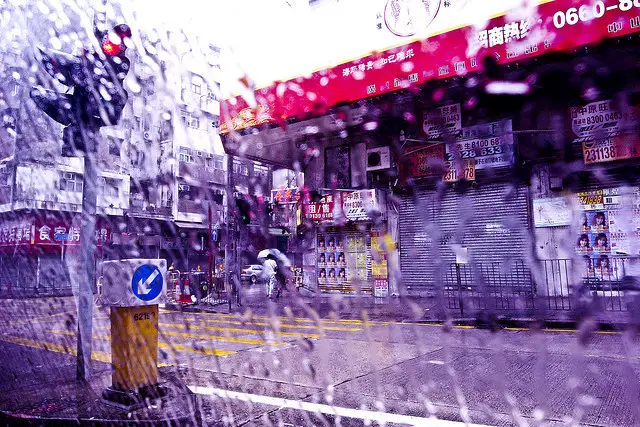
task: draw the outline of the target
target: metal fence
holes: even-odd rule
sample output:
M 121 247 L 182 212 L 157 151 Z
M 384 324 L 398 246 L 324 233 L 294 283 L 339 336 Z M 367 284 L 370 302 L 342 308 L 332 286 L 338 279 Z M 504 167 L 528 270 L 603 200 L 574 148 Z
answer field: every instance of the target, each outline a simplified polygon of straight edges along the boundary
M 451 264 L 443 276 L 445 301 L 448 309 L 460 310 L 463 315 L 465 310 L 483 310 L 487 309 L 523 311 L 537 309 L 566 311 L 579 309 L 586 305 L 595 306 L 604 311 L 627 311 L 625 293 L 631 292 L 628 281 L 631 263 L 640 262 L 637 258 L 603 258 L 594 263 L 592 259 L 577 260 L 565 259 L 543 260 L 532 265 L 524 261 L 459 264 Z

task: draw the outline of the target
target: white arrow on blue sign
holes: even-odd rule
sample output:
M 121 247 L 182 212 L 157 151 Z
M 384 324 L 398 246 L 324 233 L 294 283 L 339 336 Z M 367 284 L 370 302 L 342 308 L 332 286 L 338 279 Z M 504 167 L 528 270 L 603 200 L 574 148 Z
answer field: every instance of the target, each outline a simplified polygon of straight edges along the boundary
M 156 299 L 161 293 L 163 289 L 163 283 L 164 281 L 161 273 L 158 267 L 153 265 L 145 264 L 139 267 L 135 272 L 132 279 L 132 289 L 137 298 L 143 301 L 150 301 Z

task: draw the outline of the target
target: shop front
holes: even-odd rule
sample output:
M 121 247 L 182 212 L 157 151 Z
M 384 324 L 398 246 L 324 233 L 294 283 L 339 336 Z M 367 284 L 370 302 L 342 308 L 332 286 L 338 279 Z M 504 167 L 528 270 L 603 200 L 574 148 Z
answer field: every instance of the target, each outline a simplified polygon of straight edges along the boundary
M 305 201 L 304 208 L 306 218 L 316 223 L 313 235 L 313 243 L 305 258 L 313 260 L 311 265 L 305 265 L 305 274 L 308 270 L 313 272 L 318 291 L 324 293 L 367 294 L 383 297 L 388 295 L 388 276 L 386 254 L 382 247 L 382 240 L 386 234 L 386 211 L 384 193 L 378 190 L 345 190 L 326 195 L 318 202 Z
M 72 290 L 69 273 L 68 255 L 78 253 L 81 239 L 80 228 L 81 216 L 76 214 L 44 211 L 37 214 L 26 213 L 19 215 L 5 216 L 0 227 L 0 294 L 19 296 L 50 295 L 62 295 L 71 294 Z M 110 249 L 111 233 L 111 225 L 107 219 L 99 218 L 96 227 L 96 240 L 97 244 L 96 263 L 98 264 Z
M 442 289 L 478 287 L 481 283 L 479 275 L 487 286 L 514 287 L 530 286 L 529 273 L 524 264 L 529 250 L 529 193 L 526 183 L 514 181 L 512 171 L 515 149 L 512 119 L 503 119 L 462 127 L 459 105 L 450 105 L 423 112 L 424 124 L 423 142 L 405 149 L 405 161 L 401 168 L 401 176 L 413 184 L 413 196 L 401 196 L 399 211 L 400 261 L 403 284 L 408 291 L 436 292 Z M 442 143 L 444 131 L 448 132 L 448 143 Z M 440 131 L 435 131 L 432 123 L 439 123 Z M 434 113 L 441 116 L 433 121 Z

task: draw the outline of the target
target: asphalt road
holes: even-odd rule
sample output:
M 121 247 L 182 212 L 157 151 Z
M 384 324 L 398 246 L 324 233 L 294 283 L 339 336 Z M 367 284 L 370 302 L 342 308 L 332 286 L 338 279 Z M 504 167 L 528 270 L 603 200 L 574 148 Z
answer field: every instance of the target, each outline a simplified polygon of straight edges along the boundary
M 485 425 L 572 425 L 640 426 L 639 398 L 640 344 L 636 336 L 628 333 L 557 330 L 536 331 L 508 328 L 495 332 L 470 328 L 375 320 L 299 317 L 203 313 L 182 313 L 160 309 L 160 334 L 159 363 L 161 371 L 176 374 L 195 392 L 205 423 L 237 425 L 335 425 L 363 425 L 368 417 L 391 425 L 422 424 L 431 416 L 459 423 L 465 421 Z M 75 309 L 70 299 L 62 300 L 0 301 L 0 362 L 0 409 L 20 407 L 20 396 L 26 390 L 46 389 L 57 382 L 68 381 L 75 362 Z M 96 307 L 94 322 L 94 371 L 108 374 L 110 358 L 110 334 L 108 313 Z

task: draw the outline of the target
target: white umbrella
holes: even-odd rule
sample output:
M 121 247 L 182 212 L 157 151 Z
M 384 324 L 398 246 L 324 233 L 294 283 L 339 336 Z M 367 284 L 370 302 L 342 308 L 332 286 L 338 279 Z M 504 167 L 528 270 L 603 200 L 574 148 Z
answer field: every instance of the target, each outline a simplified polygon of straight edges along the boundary
M 261 251 L 260 251 L 257 256 L 258 260 L 262 262 L 266 260 L 269 255 L 271 255 L 271 250 L 269 249 L 265 249 Z
M 280 264 L 285 268 L 291 267 L 291 263 L 289 259 L 280 251 L 277 249 L 273 248 L 271 249 L 266 249 L 259 252 L 257 256 L 258 260 L 262 262 L 266 260 L 269 255 L 273 256 L 276 260 Z

